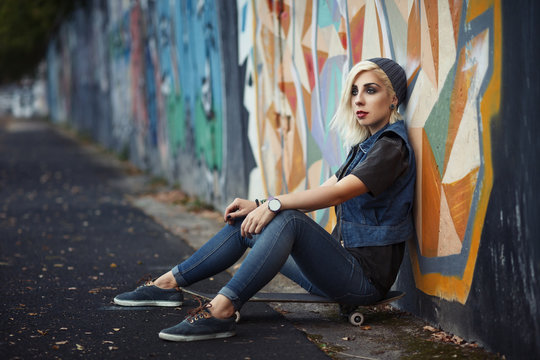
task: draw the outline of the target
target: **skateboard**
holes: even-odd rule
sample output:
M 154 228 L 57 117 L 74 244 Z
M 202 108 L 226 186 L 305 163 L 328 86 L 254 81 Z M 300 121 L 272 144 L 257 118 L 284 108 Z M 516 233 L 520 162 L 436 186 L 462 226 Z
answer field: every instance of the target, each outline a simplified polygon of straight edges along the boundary
M 247 301 L 252 302 L 261 302 L 270 303 L 274 302 L 289 303 L 323 303 L 330 304 L 337 303 L 335 300 L 308 293 L 267 293 L 259 292 Z M 374 303 L 356 306 L 339 304 L 342 315 L 347 316 L 349 323 L 355 326 L 361 326 L 364 322 L 364 315 L 361 310 L 363 308 L 391 303 L 403 297 L 406 293 L 399 291 L 389 291 L 386 297 Z M 181 288 L 185 293 L 210 301 L 218 294 L 215 293 L 207 293 L 191 289 Z M 236 313 L 236 322 L 239 322 L 241 317 L 238 311 Z

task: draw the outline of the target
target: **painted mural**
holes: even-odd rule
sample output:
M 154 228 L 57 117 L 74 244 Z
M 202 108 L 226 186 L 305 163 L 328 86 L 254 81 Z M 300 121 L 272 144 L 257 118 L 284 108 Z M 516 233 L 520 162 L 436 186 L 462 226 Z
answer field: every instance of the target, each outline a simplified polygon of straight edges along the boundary
M 253 170 L 250 192 L 255 198 L 258 193 L 274 194 L 317 186 L 332 174 L 343 159 L 344 152 L 336 135 L 327 127 L 336 108 L 344 75 L 358 60 L 380 56 L 393 58 L 407 69 L 409 102 L 404 112 L 418 161 L 418 173 L 416 211 L 417 240 L 409 245 L 417 287 L 428 294 L 465 303 L 470 289 L 486 209 L 492 185 L 490 122 L 499 109 L 501 61 L 501 29 L 500 4 L 492 1 L 364 1 L 312 0 L 308 1 L 238 1 L 241 43 L 253 44 L 250 49 L 241 49 L 241 54 L 251 60 L 250 75 L 254 80 L 250 118 L 252 151 L 258 155 L 258 167 Z M 330 230 L 335 220 L 332 212 L 317 214 L 317 220 Z
M 109 2 L 91 1 L 85 9 L 78 9 L 72 19 L 67 20 L 49 45 L 48 66 L 49 99 L 53 121 L 66 122 L 81 131 L 96 134 L 98 128 L 105 128 L 105 134 L 97 139 L 118 152 L 126 156 L 138 166 L 173 181 L 194 184 L 189 190 L 199 195 L 207 194 L 205 200 L 211 202 L 220 197 L 224 181 L 223 162 L 224 151 L 223 136 L 224 113 L 222 73 L 224 62 L 220 47 L 218 14 L 215 1 L 187 1 L 162 0 L 158 1 L 113 1 Z M 187 173 L 188 168 L 193 169 L 190 180 L 178 179 L 180 172 Z M 76 77 L 71 76 L 73 72 L 82 73 Z M 223 207 L 222 199 L 215 206 Z M 98 105 L 102 111 L 96 112 Z
M 225 174 L 243 174 L 224 167 L 224 163 L 237 166 L 238 162 L 223 162 L 229 145 L 224 141 L 225 124 L 243 120 L 225 118 L 224 113 L 233 96 L 241 96 L 248 118 L 248 133 L 230 134 L 226 141 L 247 143 L 256 163 L 243 180 L 249 187 L 229 196 L 259 197 L 304 189 L 319 185 L 337 169 L 347 151 L 328 125 L 335 111 L 345 73 L 359 60 L 379 56 L 391 57 L 406 68 L 409 85 L 407 107 L 400 109 L 406 119 L 418 161 L 416 214 L 417 239 L 409 246 L 416 286 L 427 294 L 465 303 L 470 289 L 492 181 L 490 121 L 498 113 L 501 70 L 501 13 L 499 1 L 304 0 L 263 1 L 245 0 L 221 3 L 221 7 L 236 5 L 238 46 L 238 69 L 243 69 L 244 86 L 234 95 L 223 93 L 224 61 L 220 32 L 232 30 L 220 17 L 216 1 L 144 1 L 92 2 L 89 17 L 80 12 L 64 25 L 49 47 L 48 64 L 49 101 L 52 117 L 58 121 L 72 121 L 77 128 L 98 127 L 108 134 L 107 145 L 121 152 L 125 151 L 136 164 L 180 183 L 195 184 L 189 190 L 204 196 L 220 208 L 225 206 L 224 188 Z M 330 231 L 336 220 L 331 209 L 313 214 L 314 218 Z M 93 35 L 88 39 L 84 28 L 89 26 Z M 100 104 L 101 110 L 96 113 L 92 104 Z M 74 77 L 73 72 L 84 72 L 85 76 Z
M 500 4 L 496 1 L 388 1 L 354 0 L 259 1 L 237 0 L 238 66 L 245 69 L 244 88 L 238 90 L 249 118 L 247 138 L 229 139 L 248 143 L 257 165 L 248 173 L 246 196 L 252 198 L 304 189 L 319 185 L 336 170 L 346 153 L 337 136 L 328 126 L 336 107 L 344 75 L 358 60 L 379 56 L 391 57 L 406 68 L 409 84 L 407 108 L 400 109 L 407 121 L 418 162 L 416 214 L 417 238 L 409 247 L 417 287 L 428 294 L 465 303 L 470 289 L 492 181 L 490 121 L 499 111 L 501 60 L 501 23 Z M 126 151 L 135 163 L 181 183 L 186 177 L 185 154 L 189 154 L 189 165 L 197 167 L 190 180 L 197 183 L 194 192 L 211 193 L 217 207 L 223 207 L 224 155 L 227 151 L 223 130 L 227 121 L 239 121 L 224 118 L 227 95 L 223 93 L 223 59 L 219 31 L 229 31 L 220 21 L 215 1 L 163 1 L 108 2 L 105 6 L 95 1 L 88 21 L 82 13 L 64 25 L 49 47 L 48 64 L 49 102 L 53 118 L 60 122 L 70 119 L 79 127 L 94 126 L 84 115 L 91 110 L 81 94 L 99 88 L 94 104 L 111 104 L 98 114 L 110 123 L 109 145 L 119 151 Z M 318 212 L 312 215 L 330 231 L 335 222 L 335 214 L 331 210 Z M 94 39 L 101 37 L 105 41 L 85 41 L 84 24 L 90 24 Z M 95 70 L 82 81 L 71 73 L 91 68 Z

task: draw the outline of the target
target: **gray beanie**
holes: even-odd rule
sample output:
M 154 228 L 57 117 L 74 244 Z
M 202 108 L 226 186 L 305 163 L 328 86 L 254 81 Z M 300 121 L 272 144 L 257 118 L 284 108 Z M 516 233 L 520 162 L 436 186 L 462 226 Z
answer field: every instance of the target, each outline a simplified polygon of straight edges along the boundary
M 407 93 L 407 82 L 405 72 L 401 66 L 394 61 L 390 59 L 386 58 L 374 58 L 366 60 L 374 63 L 380 67 L 385 73 L 389 79 L 395 92 L 398 99 L 398 106 L 405 102 Z

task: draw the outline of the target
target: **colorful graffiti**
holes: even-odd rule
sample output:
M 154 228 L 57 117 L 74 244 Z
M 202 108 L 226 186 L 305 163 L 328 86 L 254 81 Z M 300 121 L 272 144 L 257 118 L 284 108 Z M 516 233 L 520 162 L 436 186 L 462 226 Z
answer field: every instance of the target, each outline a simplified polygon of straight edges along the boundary
M 209 203 L 222 198 L 224 145 L 223 138 L 224 110 L 222 73 L 224 60 L 221 54 L 218 13 L 215 1 L 161 1 L 129 1 L 107 2 L 91 1 L 85 9 L 78 9 L 75 16 L 64 24 L 49 46 L 48 59 L 48 77 L 51 111 L 54 121 L 68 121 L 79 130 L 92 133 L 101 124 L 108 124 L 107 140 L 99 138 L 108 146 L 127 155 L 138 166 L 184 184 L 189 191 L 203 195 Z M 109 104 L 101 121 L 83 121 L 86 112 L 92 112 L 92 104 Z M 80 72 L 84 73 L 89 89 L 83 89 L 84 85 L 71 75 L 73 71 Z M 85 98 L 72 98 L 74 94 L 84 94 Z M 87 92 L 92 87 L 102 91 Z M 90 29 L 92 36 L 87 35 Z
M 79 9 L 77 15 L 63 26 L 57 38 L 51 42 L 48 55 L 50 96 L 49 102 L 54 119 L 71 119 L 80 128 L 99 126 L 110 131 L 113 149 L 129 152 L 130 159 L 140 166 L 179 182 L 187 189 L 223 208 L 228 198 L 245 195 L 252 198 L 304 189 L 319 185 L 337 169 L 346 151 L 328 124 L 335 111 L 344 75 L 360 59 L 381 56 L 393 58 L 405 67 L 409 81 L 409 100 L 404 112 L 418 161 L 416 215 L 417 239 L 409 246 L 416 286 L 425 293 L 465 303 L 470 289 L 492 182 L 490 123 L 499 110 L 501 59 L 501 17 L 499 1 L 388 1 L 352 0 L 260 1 L 240 0 L 236 2 L 238 57 L 232 67 L 224 52 L 221 35 L 228 30 L 227 19 L 220 19 L 220 7 L 231 7 L 232 2 L 163 0 L 101 3 L 92 1 L 88 17 Z M 236 118 L 226 119 L 225 114 L 234 97 L 241 97 L 249 120 L 247 133 L 224 134 L 229 122 L 243 122 Z M 233 167 L 244 166 L 240 160 L 226 162 L 225 155 L 235 142 L 249 144 L 242 149 L 255 155 L 255 167 L 237 172 Z M 224 69 L 243 69 L 244 87 L 233 94 L 224 92 Z M 336 220 L 331 209 L 313 214 L 314 218 L 330 231 Z M 224 184 L 245 173 L 248 189 L 234 188 L 234 195 Z M 95 125 L 88 113 L 108 119 L 109 126 Z M 95 114 L 92 104 L 111 104 Z M 85 28 L 91 26 L 92 39 L 106 39 L 87 41 Z M 85 76 L 72 76 L 81 71 Z
M 163 114 L 163 147 L 169 149 L 174 157 L 180 149 L 185 151 L 190 144 L 189 135 L 194 142 L 196 155 L 212 170 L 221 170 L 222 158 L 222 102 L 220 68 L 221 62 L 215 4 L 211 0 L 198 4 L 191 2 L 161 1 L 148 3 L 149 8 L 143 11 L 146 17 L 148 43 L 146 57 L 147 83 L 155 83 L 147 102 L 151 104 L 151 99 L 157 99 L 158 114 Z M 192 133 L 188 135 L 185 129 L 191 129 Z
M 229 30 L 220 17 L 219 5 L 215 1 L 161 1 L 93 3 L 88 21 L 82 11 L 63 26 L 57 38 L 51 42 L 48 56 L 51 111 L 55 119 L 73 119 L 79 128 L 96 126 L 87 113 L 92 111 L 91 103 L 111 105 L 92 115 L 107 118 L 114 150 L 128 152 L 131 160 L 141 167 L 166 176 L 222 208 L 230 197 L 246 195 L 252 198 L 316 187 L 337 169 L 346 152 L 337 136 L 328 126 L 336 107 L 344 76 L 352 65 L 362 59 L 378 56 L 392 57 L 405 67 L 409 81 L 409 102 L 404 112 L 418 161 L 416 216 L 417 238 L 409 247 L 417 288 L 428 294 L 465 303 L 470 289 L 492 181 L 490 121 L 499 111 L 501 60 L 501 18 L 499 1 L 346 1 L 342 0 L 270 1 L 236 1 L 238 58 L 233 67 L 243 68 L 244 87 L 235 94 L 223 94 L 225 61 L 220 34 Z M 235 97 L 241 97 L 249 119 L 247 133 L 224 134 L 228 122 L 243 121 L 223 116 Z M 225 167 L 243 166 L 239 160 L 226 162 L 225 155 L 233 142 L 246 142 L 245 151 L 252 152 L 257 166 L 247 172 Z M 247 189 L 233 188 L 238 191 L 230 195 L 223 185 L 235 174 L 246 174 Z M 334 211 L 317 211 L 313 217 L 330 231 L 335 222 Z M 83 30 L 90 25 L 93 39 L 106 39 L 106 48 L 99 40 L 89 41 Z M 87 75 L 73 77 L 72 73 L 82 71 Z M 96 98 L 91 102 L 85 101 L 84 95 Z
M 411 71 L 417 73 L 411 80 L 415 82 L 409 113 L 411 121 L 410 130 L 420 167 L 417 185 L 417 224 L 418 242 L 410 247 L 415 280 L 418 288 L 429 294 L 465 303 L 471 287 L 485 216 L 493 182 L 490 127 L 492 119 L 498 114 L 500 106 L 501 60 L 502 56 L 500 3 L 487 1 L 465 2 L 432 9 L 425 2 L 412 10 L 438 26 L 419 26 L 420 34 L 413 34 L 421 42 L 421 50 L 408 52 L 408 64 L 419 64 Z M 441 55 L 425 57 L 426 48 Z M 438 49 L 444 45 L 444 51 Z
M 253 196 L 262 191 L 273 194 L 316 186 L 329 177 L 344 157 L 338 138 L 328 126 L 336 107 L 343 77 L 352 65 L 362 59 L 379 56 L 394 58 L 406 68 L 409 81 L 409 101 L 405 114 L 418 162 L 416 223 L 419 237 L 410 247 L 417 287 L 428 294 L 465 303 L 469 291 L 487 204 L 492 184 L 491 152 L 489 130 L 491 118 L 498 112 L 501 68 L 500 9 L 498 2 L 433 2 L 312 0 L 308 1 L 238 1 L 240 37 L 253 43 L 251 51 L 242 51 L 252 61 L 251 76 L 255 81 L 250 125 L 254 128 L 253 151 L 258 157 L 259 181 L 250 183 Z M 329 229 L 333 226 L 333 213 L 321 213 L 316 218 Z

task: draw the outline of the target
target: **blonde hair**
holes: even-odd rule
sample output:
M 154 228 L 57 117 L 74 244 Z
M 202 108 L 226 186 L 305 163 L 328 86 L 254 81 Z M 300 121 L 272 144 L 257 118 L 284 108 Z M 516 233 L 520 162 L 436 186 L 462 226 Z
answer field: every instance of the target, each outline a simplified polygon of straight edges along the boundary
M 390 80 L 384 71 L 376 64 L 370 61 L 361 61 L 354 66 L 349 72 L 346 78 L 342 91 L 338 107 L 330 123 L 330 127 L 338 132 L 342 139 L 346 148 L 348 148 L 361 142 L 368 138 L 370 135 L 368 128 L 358 123 L 356 115 L 351 106 L 351 91 L 353 84 L 360 73 L 367 71 L 373 71 L 380 79 L 391 97 L 396 96 Z M 389 123 L 393 124 L 402 118 L 396 107 L 391 113 Z

